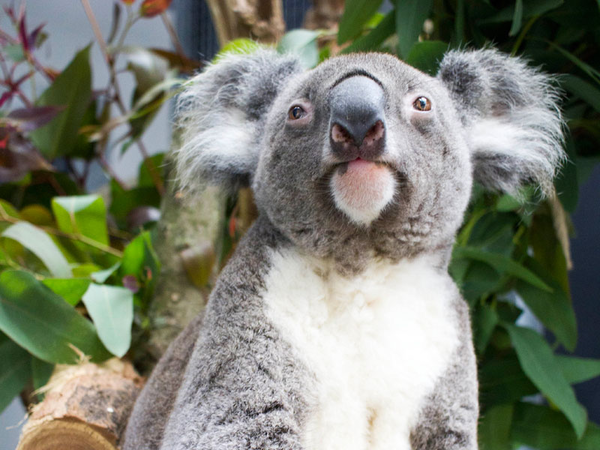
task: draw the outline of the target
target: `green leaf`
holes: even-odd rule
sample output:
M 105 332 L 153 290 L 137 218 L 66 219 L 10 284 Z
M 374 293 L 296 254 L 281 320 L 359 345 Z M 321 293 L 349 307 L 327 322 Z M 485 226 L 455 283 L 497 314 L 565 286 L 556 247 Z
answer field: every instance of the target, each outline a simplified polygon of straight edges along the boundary
M 536 394 L 538 390 L 527 377 L 523 371 L 515 354 L 511 353 L 501 359 L 496 359 L 482 364 L 480 368 L 479 378 L 480 388 L 480 395 L 482 406 L 486 408 L 501 404 L 512 403 L 526 396 Z
M 9 339 L 3 339 L 0 343 L 0 361 L 3 361 L 0 365 L 0 411 L 1 413 L 22 390 L 29 379 L 31 371 L 30 366 L 31 357 L 25 350 Z
M 595 81 L 600 84 L 600 72 L 593 67 L 566 50 L 552 42 L 546 41 L 551 48 L 558 51 L 561 54 L 568 60 L 570 61 L 578 67 L 591 78 Z
M 395 29 L 395 23 L 396 19 L 394 10 L 385 16 L 383 20 L 370 32 L 368 34 L 357 39 L 350 45 L 340 52 L 343 54 L 357 52 L 376 51 L 382 43 L 394 33 Z
M 496 253 L 487 252 L 474 247 L 455 247 L 453 254 L 453 258 L 465 258 L 484 262 L 492 267 L 501 274 L 505 273 L 522 280 L 548 292 L 552 292 L 552 288 L 545 283 L 536 275 L 519 263 L 503 255 Z
M 31 355 L 31 362 L 33 385 L 34 390 L 38 390 L 47 384 L 53 372 L 55 365 L 46 362 L 35 357 Z M 43 400 L 44 394 L 37 394 L 38 399 L 39 401 Z
M 479 354 L 482 354 L 485 350 L 489 342 L 493 332 L 496 326 L 499 322 L 499 318 L 495 310 L 484 304 L 482 305 L 474 311 L 473 316 L 474 339 L 476 348 Z
M 529 0 L 523 4 L 522 0 L 517 0 L 514 6 L 510 6 L 491 16 L 477 21 L 481 24 L 492 23 L 497 23 L 513 21 L 513 28 L 514 26 L 514 20 L 517 13 L 516 9 L 520 8 L 519 7 L 518 3 L 521 3 L 522 12 L 521 13 L 521 21 L 524 17 L 526 19 L 535 16 L 539 16 L 562 5 L 565 0 Z
M 319 62 L 319 51 L 317 43 L 317 39 L 321 33 L 317 31 L 301 29 L 296 29 L 285 34 L 280 41 L 277 48 L 279 53 L 294 53 L 298 55 L 302 65 L 306 68 L 314 68 Z
M 338 39 L 338 44 L 341 44 L 358 36 L 361 32 L 363 27 L 378 10 L 383 0 L 346 0 L 343 14 L 339 24 Z
M 578 437 L 582 436 L 585 430 L 587 422 L 587 415 L 583 406 L 578 403 L 573 390 L 563 375 L 559 364 L 555 358 L 550 347 L 542 337 L 533 330 L 508 324 L 503 324 L 510 335 L 523 371 L 542 393 L 560 409 L 570 421 Z
M 563 74 L 559 79 L 561 86 L 570 93 L 578 97 L 591 106 L 598 112 L 600 112 L 600 90 L 593 85 L 576 76 L 568 74 Z
M 587 428 L 582 438 L 578 440 L 569 423 L 562 414 L 545 406 L 520 402 L 515 407 L 511 436 L 514 443 L 542 450 L 568 449 L 573 450 L 596 450 L 600 448 L 600 428 L 592 423 L 588 423 Z
M 535 315 L 549 330 L 553 332 L 558 340 L 570 351 L 574 351 L 577 341 L 577 328 L 575 314 L 572 308 L 570 300 L 556 280 L 551 277 L 544 274 L 542 268 L 533 261 L 530 260 L 528 265 L 533 272 L 552 288 L 552 292 L 545 291 L 522 281 L 518 281 L 515 288 L 523 300 Z
M 82 235 L 103 245 L 108 245 L 109 242 L 106 221 L 106 209 L 102 197 L 95 195 L 82 195 L 84 196 L 56 197 L 52 199 L 52 207 L 59 229 L 64 232 Z
M 121 262 L 118 262 L 113 265 L 107 269 L 102 270 L 93 272 L 90 275 L 93 281 L 94 281 L 101 284 L 105 282 L 121 265 Z
M 2 234 L 3 237 L 14 239 L 37 256 L 54 276 L 60 278 L 68 278 L 73 276 L 67 260 L 49 236 L 42 230 L 26 222 L 19 222 L 6 229 Z
M 413 47 L 405 61 L 408 64 L 432 76 L 434 76 L 437 72 L 441 61 L 448 48 L 448 44 L 441 41 L 425 41 L 421 42 L 417 42 Z
M 556 355 L 555 357 L 567 381 L 571 384 L 583 382 L 591 379 L 600 376 L 600 359 L 583 358 L 570 356 Z
M 90 280 L 73 278 L 69 279 L 62 279 L 53 278 L 42 280 L 43 284 L 49 288 L 55 293 L 63 298 L 68 303 L 73 306 L 77 305 L 88 288 L 91 282 Z
M 97 329 L 100 339 L 108 350 L 116 356 L 121 357 L 125 355 L 129 348 L 131 343 L 131 328 L 133 320 L 133 294 L 130 290 L 125 288 L 105 285 L 91 284 L 83 297 L 83 302 Z
M 243 38 L 239 38 L 230 41 L 226 43 L 214 58 L 213 63 L 216 63 L 223 56 L 229 54 L 250 54 L 263 47 L 259 44 L 251 39 Z
M 516 0 L 514 13 L 511 28 L 509 32 L 509 36 L 515 36 L 520 30 L 522 26 L 523 12 L 523 0 Z
M 27 272 L 8 270 L 0 273 L 0 329 L 21 346 L 37 357 L 48 362 L 74 364 L 78 359 L 77 353 L 69 346 L 72 345 L 96 361 L 106 360 L 110 355 L 99 340 L 93 324 L 83 317 L 60 297 Z
M 422 31 L 425 20 L 428 18 L 433 4 L 433 0 L 403 0 L 396 3 L 396 30 L 398 37 L 398 47 L 400 56 L 406 58 L 409 54 L 413 46 L 418 40 L 418 38 Z
M 513 404 L 508 404 L 496 406 L 487 410 L 483 416 L 479 424 L 479 442 L 481 450 L 511 450 L 510 437 L 513 409 Z
M 68 66 L 54 81 L 50 86 L 40 97 L 36 105 L 41 106 L 51 105 L 56 106 L 64 106 L 64 110 L 56 117 L 46 125 L 37 129 L 30 134 L 31 139 L 44 156 L 51 159 L 59 156 L 68 155 L 75 145 L 78 139 L 78 133 L 84 116 L 91 99 L 91 70 L 89 62 L 90 45 L 78 53 Z

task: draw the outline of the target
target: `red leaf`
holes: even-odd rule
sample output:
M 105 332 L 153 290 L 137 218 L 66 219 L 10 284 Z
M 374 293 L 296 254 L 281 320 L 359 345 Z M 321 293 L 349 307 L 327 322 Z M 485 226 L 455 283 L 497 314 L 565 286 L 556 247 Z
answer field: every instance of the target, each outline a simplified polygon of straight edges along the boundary
M 12 111 L 7 117 L 10 123 L 23 132 L 32 131 L 50 122 L 64 107 L 62 106 L 43 106 L 41 107 L 35 107 L 19 109 Z
M 172 0 L 144 0 L 141 6 L 140 11 L 141 15 L 145 17 L 153 17 L 157 15 L 162 13 L 167 10 Z
M 30 49 L 27 36 L 25 20 L 25 19 L 24 15 L 19 22 L 19 36 L 22 46 L 27 53 Z
M 134 0 L 121 0 L 121 2 L 127 5 L 133 4 L 136 1 Z

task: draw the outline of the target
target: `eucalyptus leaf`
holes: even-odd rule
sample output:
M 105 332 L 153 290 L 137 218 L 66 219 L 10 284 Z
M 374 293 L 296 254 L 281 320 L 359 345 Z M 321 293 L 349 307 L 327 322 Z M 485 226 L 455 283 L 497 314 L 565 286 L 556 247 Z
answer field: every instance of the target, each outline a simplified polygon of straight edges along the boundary
M 106 209 L 102 197 L 95 195 L 84 195 L 80 196 L 60 197 L 53 198 L 52 207 L 59 229 L 64 232 L 82 235 L 96 242 L 104 245 L 108 245 L 108 234 L 106 220 Z
M 484 251 L 475 247 L 455 247 L 453 254 L 453 258 L 465 258 L 483 262 L 489 265 L 500 273 L 505 273 L 514 277 L 522 280 L 532 285 L 548 292 L 552 292 L 552 288 L 528 269 L 519 263 L 502 254 L 495 253 Z
M 31 372 L 30 365 L 31 357 L 28 352 L 9 339 L 5 339 L 0 342 L 0 361 L 3 361 L 0 365 L 0 412 L 2 412 L 21 391 L 24 387 L 29 378 Z
M 520 30 L 522 26 L 523 12 L 523 0 L 516 0 L 515 6 L 515 10 L 513 16 L 512 24 L 511 28 L 509 32 L 509 36 L 515 36 Z
M 77 305 L 88 288 L 91 282 L 90 280 L 73 278 L 67 279 L 50 278 L 42 281 L 44 285 L 51 289 L 55 293 L 64 299 L 68 303 L 73 306 Z
M 319 62 L 319 50 L 317 44 L 317 39 L 321 33 L 317 31 L 301 29 L 293 30 L 285 34 L 280 41 L 277 50 L 281 53 L 293 53 L 297 54 L 302 64 L 305 68 L 314 68 Z
M 512 450 L 510 438 L 513 410 L 513 404 L 505 404 L 496 406 L 487 410 L 483 416 L 479 424 L 479 443 L 481 448 L 487 450 Z
M 354 41 L 351 45 L 342 50 L 342 54 L 357 52 L 376 51 L 380 45 L 394 33 L 396 20 L 395 14 L 394 10 L 386 15 L 374 29 L 364 36 L 362 36 Z
M 520 327 L 510 324 L 503 324 L 510 336 L 523 370 L 529 378 L 565 415 L 569 420 L 579 439 L 585 431 L 587 423 L 587 414 L 582 405 L 578 403 L 573 390 L 563 375 L 559 363 L 555 358 L 550 347 L 540 335 L 531 329 Z
M 30 355 L 31 361 L 32 376 L 33 386 L 34 390 L 38 390 L 47 384 L 53 372 L 55 365 L 44 361 L 34 356 Z M 43 400 L 44 394 L 38 392 L 37 396 L 39 401 Z
M 368 21 L 378 10 L 383 0 L 346 0 L 343 14 L 339 24 L 338 39 L 338 44 L 342 44 L 347 41 L 354 38 L 360 34 L 363 27 Z
M 36 106 L 61 106 L 65 108 L 55 118 L 46 125 L 35 130 L 30 135 L 31 139 L 44 156 L 52 158 L 69 154 L 77 142 L 79 134 L 79 129 L 91 99 L 91 70 L 89 62 L 90 45 L 79 52 L 67 67 L 59 75 L 37 101 Z
M 107 359 L 110 355 L 98 338 L 93 324 L 82 316 L 59 296 L 45 286 L 32 275 L 22 271 L 6 270 L 0 274 L 0 329 L 14 341 L 38 358 L 51 363 L 73 364 L 78 361 L 78 355 L 71 345 L 97 362 Z
M 537 288 L 529 283 L 519 280 L 516 285 L 517 291 L 523 300 L 535 315 L 549 330 L 553 332 L 558 340 L 570 351 L 574 351 L 577 341 L 577 328 L 575 314 L 570 301 L 568 297 L 559 284 L 552 278 L 542 273 L 542 268 L 538 265 L 534 265 L 534 261 L 529 261 L 529 266 L 531 270 L 547 284 L 552 287 L 552 292 Z
M 422 32 L 424 23 L 431 11 L 433 4 L 433 0 L 403 0 L 396 3 L 396 30 L 398 37 L 398 47 L 400 56 L 406 58 L 417 41 L 419 36 Z
M 583 382 L 600 376 L 600 359 L 585 358 L 570 356 L 558 355 L 555 357 L 560 367 L 562 372 L 568 382 L 572 384 Z
M 447 43 L 440 41 L 424 41 L 420 42 L 417 42 L 412 48 L 405 61 L 408 64 L 428 74 L 433 76 L 437 73 L 440 63 L 449 47 Z
M 67 260 L 49 236 L 43 231 L 27 222 L 20 222 L 12 225 L 3 232 L 2 236 L 18 241 L 18 242 L 37 256 L 54 276 L 60 278 L 68 278 L 72 276 L 71 270 Z
M 596 450 L 600 448 L 600 428 L 595 424 L 589 423 L 582 437 L 578 439 L 569 423 L 562 414 L 545 406 L 537 405 L 521 402 L 516 405 L 514 412 L 514 417 L 511 434 L 512 439 L 516 444 L 525 445 L 540 450 L 568 449 L 573 450 Z
M 125 355 L 129 348 L 131 343 L 131 328 L 133 320 L 133 293 L 128 289 L 114 286 L 91 284 L 82 299 L 85 306 L 96 327 L 100 339 L 108 350 L 116 356 L 121 357 Z

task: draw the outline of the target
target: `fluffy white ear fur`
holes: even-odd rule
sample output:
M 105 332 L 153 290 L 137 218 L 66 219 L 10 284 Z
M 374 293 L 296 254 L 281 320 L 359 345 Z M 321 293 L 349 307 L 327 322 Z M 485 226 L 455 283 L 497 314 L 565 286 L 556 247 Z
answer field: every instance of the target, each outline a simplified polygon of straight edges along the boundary
M 264 118 L 282 83 L 291 73 L 299 69 L 297 58 L 277 54 L 274 50 L 260 49 L 248 54 L 225 54 L 190 81 L 188 88 L 178 98 L 178 109 L 179 125 L 182 130 L 182 144 L 177 153 L 177 173 L 181 187 L 193 188 L 207 183 L 220 184 L 230 191 L 249 184 L 258 162 L 259 144 Z
M 515 194 L 523 184 L 533 183 L 540 187 L 544 194 L 552 193 L 553 186 L 552 181 L 565 157 L 563 146 L 563 123 L 558 106 L 559 97 L 548 76 L 529 66 L 521 59 L 509 56 L 491 49 L 477 51 L 449 52 L 442 62 L 439 76 L 450 90 L 465 124 L 472 153 L 474 178 L 487 188 Z

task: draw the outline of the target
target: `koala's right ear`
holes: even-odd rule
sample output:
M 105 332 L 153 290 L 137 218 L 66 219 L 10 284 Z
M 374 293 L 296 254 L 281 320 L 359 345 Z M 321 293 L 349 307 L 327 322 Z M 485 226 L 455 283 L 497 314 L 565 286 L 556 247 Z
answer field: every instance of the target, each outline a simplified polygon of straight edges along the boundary
M 190 81 L 189 87 L 180 95 L 178 102 L 179 124 L 182 129 L 182 145 L 177 153 L 177 170 L 179 181 L 182 187 L 192 188 L 206 183 L 218 184 L 231 191 L 249 185 L 257 165 L 260 141 L 267 113 L 276 97 L 291 75 L 303 70 L 297 58 L 289 55 L 280 55 L 275 50 L 261 49 L 249 54 L 229 54 L 223 56 Z

